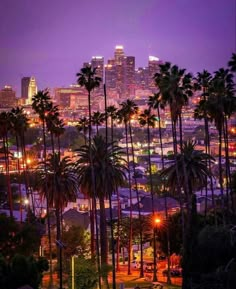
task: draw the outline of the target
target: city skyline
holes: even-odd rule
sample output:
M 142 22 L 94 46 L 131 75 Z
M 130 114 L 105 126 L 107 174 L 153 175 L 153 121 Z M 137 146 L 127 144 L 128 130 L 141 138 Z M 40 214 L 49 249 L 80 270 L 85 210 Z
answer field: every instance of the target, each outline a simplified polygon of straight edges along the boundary
M 71 0 L 69 6 L 65 1 L 35 2 L 33 6 L 30 0 L 14 1 L 2 0 L 0 6 L 2 12 L 0 30 L 1 45 L 0 50 L 0 88 L 10 84 L 17 92 L 17 96 L 20 97 L 20 82 L 22 77 L 29 76 L 35 76 L 39 88 L 65 86 L 76 82 L 76 75 L 85 61 L 89 62 L 93 56 L 100 55 L 104 57 L 105 63 L 112 57 L 116 45 L 123 45 L 126 56 L 135 56 L 136 68 L 147 66 L 149 56 L 154 55 L 165 61 L 170 61 L 194 73 L 205 68 L 212 72 L 220 67 L 225 66 L 235 48 L 236 38 L 236 2 L 232 0 L 208 0 L 206 6 L 206 1 L 188 1 L 182 0 L 171 2 L 151 0 L 137 3 L 137 1 L 96 1 L 92 3 L 83 3 L 79 5 L 77 1 Z

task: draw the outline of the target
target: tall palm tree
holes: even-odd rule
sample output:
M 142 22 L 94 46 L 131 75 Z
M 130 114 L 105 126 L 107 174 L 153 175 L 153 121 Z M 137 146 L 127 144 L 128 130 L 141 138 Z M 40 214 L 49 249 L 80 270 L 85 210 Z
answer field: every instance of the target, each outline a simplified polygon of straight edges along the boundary
M 105 113 L 102 113 L 98 111 L 95 112 L 94 111 L 91 119 L 92 124 L 96 126 L 96 132 L 98 135 L 98 127 L 104 123 L 105 119 Z
M 120 120 L 124 122 L 125 126 L 126 144 L 126 149 L 128 165 L 129 167 L 130 165 L 129 158 L 128 135 L 129 136 L 131 148 L 132 162 L 133 168 L 133 172 L 135 172 L 134 150 L 133 143 L 132 127 L 131 122 L 132 117 L 134 117 L 138 112 L 138 107 L 134 101 L 129 99 L 128 99 L 120 104 L 121 108 L 118 112 L 118 116 Z M 131 202 L 130 211 L 130 229 L 129 240 L 128 261 L 128 274 L 131 274 L 131 266 L 132 238 L 132 204 Z M 131 191 L 132 185 L 130 170 L 130 166 L 128 175 L 129 182 L 130 200 L 132 199 L 132 189 Z M 139 205 L 140 200 L 138 191 L 136 175 L 134 174 L 135 189 L 138 203 Z M 142 257 L 141 259 L 141 265 L 140 274 L 143 278 L 143 266 Z M 141 227 L 140 230 L 140 241 L 142 244 L 142 236 Z M 138 205 L 139 216 L 140 218 L 140 209 Z M 141 249 L 141 254 L 143 253 Z M 141 243 L 141 247 L 142 249 L 142 245 Z
M 4 111 L 0 113 L 0 137 L 2 138 L 3 142 L 3 148 L 5 164 L 6 177 L 7 185 L 7 192 L 9 207 L 10 217 L 13 218 L 13 202 L 11 186 L 10 177 L 10 154 L 8 140 L 9 142 L 8 136 L 11 129 L 11 123 L 10 121 L 11 117 L 9 112 L 6 112 Z
M 27 197 L 29 197 L 28 194 L 29 182 L 27 177 L 28 175 L 28 170 L 26 173 L 27 167 L 27 163 L 26 159 L 27 159 L 25 148 L 25 146 L 24 135 L 29 125 L 28 121 L 29 121 L 28 117 L 27 116 L 25 112 L 24 114 L 23 108 L 15 107 L 17 108 L 12 108 L 10 112 L 11 130 L 12 133 L 15 137 L 17 149 L 17 155 L 18 171 L 19 175 L 21 174 L 20 153 L 21 151 L 22 155 L 22 161 L 24 172 L 23 171 L 24 175 L 25 186 L 27 194 Z M 20 211 L 21 223 L 22 221 L 22 197 L 21 184 L 19 181 L 20 206 Z M 33 197 L 32 200 L 33 210 L 34 212 L 34 206 Z
M 218 131 L 219 137 L 219 180 L 221 193 L 222 203 L 222 209 L 224 206 L 224 202 L 223 204 L 224 196 L 223 179 L 222 156 L 222 139 L 224 139 L 225 145 L 226 167 L 226 178 L 227 184 L 226 189 L 227 209 L 229 209 L 229 191 L 231 179 L 230 168 L 229 156 L 228 149 L 228 120 L 236 110 L 236 103 L 234 95 L 233 76 L 228 69 L 222 68 L 216 71 L 211 83 L 209 91 L 209 96 L 207 106 L 211 118 L 214 122 Z M 232 199 L 232 192 L 231 197 Z M 233 200 L 232 205 L 233 207 Z
M 188 188 L 188 192 L 184 191 L 187 195 L 186 197 L 190 199 L 187 205 L 187 215 L 188 215 L 186 228 L 185 233 L 185 237 L 183 257 L 183 289 L 187 289 L 191 288 L 189 284 L 191 276 L 191 269 L 190 267 L 192 255 L 193 238 L 194 238 L 192 230 L 193 228 L 193 215 L 196 209 L 196 203 L 192 201 L 194 194 L 195 190 L 204 186 L 206 182 L 207 177 L 211 175 L 207 165 L 207 160 L 212 161 L 214 160 L 210 155 L 194 149 L 196 144 L 196 143 L 189 141 L 183 143 L 182 151 L 175 156 L 171 156 L 170 166 L 164 169 L 161 174 L 163 177 L 167 178 L 167 185 L 172 193 L 176 193 L 176 186 L 179 181 L 181 188 L 185 187 L 186 178 L 187 176 Z M 180 173 L 177 176 L 177 170 Z M 177 165 L 178 169 L 175 169 Z M 184 173 L 185 171 L 187 175 Z
M 55 149 L 54 132 L 57 124 L 59 120 L 59 111 L 58 106 L 54 106 L 52 102 L 51 102 L 48 108 L 48 112 L 47 110 L 45 121 L 46 121 L 46 127 L 48 131 L 50 134 L 51 144 L 52 148 L 52 152 L 54 155 Z
M 147 130 L 148 148 L 148 156 L 149 170 L 150 186 L 151 190 L 152 208 L 152 214 L 154 219 L 155 214 L 154 201 L 153 182 L 152 175 L 151 158 L 151 154 L 150 149 L 151 151 L 150 144 L 151 140 L 150 139 L 150 127 L 155 128 L 156 116 L 152 114 L 150 109 L 145 109 L 143 113 L 139 115 L 139 122 L 141 126 L 147 126 Z M 154 260 L 153 258 L 154 263 L 154 267 L 153 282 L 156 282 L 157 280 L 157 260 L 156 239 L 156 230 L 157 229 L 153 228 L 154 252 Z
M 160 93 L 157 93 L 152 96 L 149 96 L 148 105 L 151 110 L 151 108 L 157 110 L 158 123 L 158 127 L 159 139 L 161 151 L 162 166 L 162 170 L 164 167 L 164 163 L 163 146 L 162 136 L 161 125 L 160 109 L 161 103 L 161 98 Z
M 91 124 L 92 118 L 91 120 L 92 115 L 91 110 L 91 94 L 94 89 L 100 86 L 102 79 L 96 75 L 96 68 L 92 68 L 92 67 L 93 66 L 89 65 L 79 70 L 81 71 L 75 75 L 78 77 L 77 82 L 80 86 L 85 87 L 88 93 L 88 98 L 89 120 L 89 148 L 91 145 L 91 141 L 92 129 Z M 96 191 L 95 192 L 96 187 L 94 182 L 95 178 L 93 170 L 92 171 L 92 182 L 94 190 L 94 193 L 92 199 L 92 207 L 90 215 L 91 227 L 91 252 L 93 256 L 95 250 L 94 246 L 94 212 L 96 209 L 94 206 L 96 205 L 95 201 Z M 90 163 L 93 168 L 92 160 L 92 156 L 90 156 Z M 96 223 L 96 231 L 97 229 L 97 221 Z M 96 241 L 97 245 L 98 248 L 98 241 Z M 99 256 L 98 251 L 97 254 Z
M 122 162 L 124 163 L 123 152 L 119 147 L 111 143 L 107 143 L 105 139 L 101 135 L 96 135 L 93 139 L 91 146 L 87 145 L 82 146 L 81 148 L 77 150 L 79 159 L 77 162 L 77 168 L 80 188 L 82 192 L 89 196 L 93 196 L 94 190 L 93 185 L 91 182 L 92 174 L 94 173 L 95 182 L 94 183 L 96 187 L 96 197 L 99 201 L 100 209 L 99 211 L 100 215 L 100 238 L 101 260 L 101 267 L 104 268 L 107 264 L 107 239 L 106 220 L 104 200 L 109 198 L 118 188 L 118 187 L 124 183 L 126 166 Z M 108 286 L 107 280 L 107 276 L 105 273 L 104 278 L 105 285 Z M 90 160 L 91 160 L 93 165 L 92 166 Z
M 75 75 L 78 77 L 77 82 L 80 86 L 85 87 L 88 93 L 88 98 L 89 118 L 89 144 L 91 141 L 91 123 L 92 119 L 91 106 L 91 94 L 94 89 L 100 86 L 102 79 L 96 75 L 96 69 L 98 68 L 92 68 L 92 66 L 88 65 L 80 70 L 80 72 Z
M 187 105 L 189 96 L 192 96 L 192 88 L 191 79 L 192 77 L 190 73 L 186 73 L 186 69 L 181 69 L 175 65 L 172 66 L 168 61 L 164 64 L 160 65 L 160 71 L 154 75 L 155 83 L 159 89 L 161 101 L 161 106 L 164 107 L 168 104 L 170 110 L 173 130 L 174 152 L 177 153 L 177 138 L 176 125 L 179 120 L 179 129 L 180 133 L 179 134 L 180 147 L 182 150 L 182 109 L 184 105 Z
M 114 106 L 112 105 L 105 108 L 106 122 L 106 126 L 108 126 L 108 119 L 110 118 L 111 135 L 110 136 L 111 142 L 113 145 L 114 141 L 114 122 L 117 118 L 117 108 Z M 116 239 L 116 265 L 115 267 L 113 263 L 113 266 L 116 270 L 118 273 L 120 270 L 119 254 L 120 250 L 120 237 L 119 233 Z M 120 198 L 118 189 L 116 193 L 117 195 L 118 217 L 117 224 L 118 232 L 120 229 L 121 211 Z M 112 240 L 114 240 L 114 236 L 113 231 L 114 227 L 113 226 L 113 222 L 111 222 L 112 238 Z M 114 247 L 112 253 L 112 258 L 115 259 L 115 254 Z M 106 136 L 108 140 L 108 135 L 106 131 Z M 114 281 L 115 277 L 113 277 L 113 283 L 115 283 Z M 115 276 L 115 272 L 113 272 L 113 276 Z
M 179 137 L 180 151 L 182 151 L 183 144 L 182 137 L 182 109 L 184 105 L 187 105 L 188 99 L 192 94 L 191 74 L 187 73 L 185 69 L 180 69 L 179 67 L 168 62 L 160 65 L 160 71 L 154 75 L 155 83 L 158 87 L 161 101 L 161 106 L 163 109 L 166 105 L 170 105 L 169 106 L 171 117 L 174 156 L 176 156 L 178 152 L 177 145 L 177 120 L 179 123 Z M 182 223 L 183 237 L 184 235 L 184 222 L 183 209 L 181 195 L 181 190 L 179 182 L 177 182 L 177 187 L 180 203 L 182 214 Z M 185 181 L 185 185 L 183 189 L 188 192 L 187 172 L 184 171 Z M 177 181 L 179 173 L 178 170 L 178 166 L 176 166 Z M 182 167 L 185 171 L 185 166 Z
M 56 237 L 57 241 L 61 241 L 61 214 L 63 209 L 67 204 L 69 202 L 75 202 L 77 194 L 78 188 L 78 184 L 77 175 L 75 171 L 74 166 L 68 157 L 60 158 L 60 153 L 49 154 L 49 157 L 39 165 L 38 169 L 39 175 L 38 189 L 41 194 L 44 198 L 48 200 L 49 207 L 55 209 L 56 215 L 56 226 L 57 230 Z M 62 289 L 62 267 L 61 248 L 59 248 L 58 253 L 59 272 L 60 280 L 60 289 Z M 46 168 L 46 174 L 45 171 L 45 166 Z
M 106 110 L 106 114 L 109 119 L 110 117 L 111 127 L 111 141 L 113 144 L 114 132 L 114 122 L 117 118 L 117 108 L 113 105 L 109 106 L 108 106 Z
M 149 96 L 148 105 L 149 105 L 149 109 L 155 109 L 157 110 L 158 122 L 159 142 L 160 142 L 161 154 L 162 169 L 163 171 L 165 166 L 164 162 L 163 145 L 162 135 L 161 122 L 160 112 L 161 100 L 160 93 L 157 93 L 152 96 Z M 170 261 L 170 243 L 169 228 L 167 225 L 167 267 L 167 283 L 170 284 L 171 284 L 171 280 Z M 167 193 L 165 187 L 165 181 L 163 180 L 164 185 L 165 199 L 165 215 L 167 222 L 168 220 L 168 216 L 167 197 Z
M 53 128 L 53 133 L 54 135 L 57 139 L 58 149 L 59 154 L 61 150 L 61 148 L 60 137 L 64 134 L 65 130 L 65 124 L 63 120 L 64 119 L 59 118 L 58 117 L 55 121 Z
M 45 161 L 47 156 L 46 135 L 46 121 L 47 115 L 50 110 L 52 107 L 52 103 L 51 98 L 49 94 L 49 91 L 45 90 L 41 91 L 38 91 L 38 93 L 32 97 L 32 109 L 39 115 L 39 119 L 40 119 L 42 123 L 43 137 L 43 160 Z M 49 244 L 49 251 L 50 259 L 49 263 L 50 275 L 50 285 L 51 287 L 53 283 L 52 272 L 52 252 L 51 235 L 51 231 L 50 212 L 49 201 L 49 197 L 50 196 L 46 197 L 47 215 L 48 236 Z M 45 165 L 44 170 L 45 174 L 47 174 L 46 166 Z M 47 188 L 45 188 L 46 193 L 47 195 Z
M 211 121 L 209 114 L 207 110 L 207 103 L 209 96 L 209 89 L 211 85 L 212 77 L 212 76 L 208 71 L 205 70 L 204 69 L 202 73 L 197 73 L 197 77 L 195 78 L 194 89 L 197 91 L 201 91 L 201 95 L 202 97 L 199 103 L 196 107 L 194 111 L 194 118 L 197 119 L 204 119 L 205 137 L 205 152 L 209 154 L 211 153 L 210 150 L 210 140 L 209 125 L 209 121 Z M 210 176 L 210 183 L 212 199 L 212 204 L 214 209 L 214 213 L 215 225 L 216 223 L 216 212 L 215 201 L 212 176 L 211 178 Z M 207 210 L 207 203 L 208 189 L 208 185 L 206 182 L 205 193 L 205 216 L 206 218 Z M 211 172 L 211 165 L 212 164 L 208 163 L 209 169 Z
M 76 127 L 78 132 L 81 133 L 82 131 L 84 138 L 84 144 L 86 144 L 87 140 L 87 139 L 86 135 L 89 128 L 89 122 L 88 118 L 84 117 L 81 117 L 80 119 L 79 117 L 78 124 Z
M 233 53 L 229 62 L 228 61 L 228 65 L 229 67 L 232 72 L 236 72 L 236 53 Z

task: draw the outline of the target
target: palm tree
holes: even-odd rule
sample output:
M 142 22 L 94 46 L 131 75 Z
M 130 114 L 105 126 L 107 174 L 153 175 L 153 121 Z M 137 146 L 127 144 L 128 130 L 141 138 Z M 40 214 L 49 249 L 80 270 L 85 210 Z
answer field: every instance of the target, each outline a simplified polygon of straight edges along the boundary
M 126 145 L 126 150 L 127 156 L 128 166 L 130 166 L 129 160 L 128 136 L 129 135 L 131 147 L 132 160 L 133 168 L 133 172 L 135 172 L 134 151 L 133 142 L 132 129 L 131 120 L 138 112 L 138 107 L 134 101 L 129 99 L 128 99 L 120 104 L 121 108 L 118 112 L 118 118 L 122 121 L 123 121 L 125 125 Z M 130 229 L 129 240 L 128 261 L 128 274 L 131 274 L 131 263 L 132 241 L 132 205 L 131 203 L 130 210 Z M 132 185 L 130 171 L 130 167 L 129 168 L 128 175 L 129 183 L 130 199 L 131 201 L 132 193 L 131 189 Z M 139 205 L 139 194 L 138 190 L 137 185 L 136 175 L 134 174 L 135 189 L 138 203 Z M 143 277 L 143 261 L 142 263 L 141 261 L 140 275 Z M 140 242 L 142 243 L 142 229 L 140 226 Z M 139 215 L 140 218 L 140 209 L 138 205 Z M 141 249 L 141 256 L 142 254 L 143 253 Z M 142 245 L 141 243 L 141 247 L 142 249 Z M 142 261 L 142 257 L 141 260 Z
M 226 167 L 226 180 L 227 184 L 226 187 L 227 209 L 229 209 L 229 190 L 231 181 L 230 166 L 228 148 L 228 120 L 236 110 L 236 103 L 234 95 L 233 79 L 233 75 L 226 69 L 222 68 L 216 71 L 211 83 L 209 90 L 209 96 L 207 104 L 207 108 L 211 118 L 214 122 L 218 131 L 219 137 L 219 180 L 221 192 L 222 204 L 222 209 L 224 206 L 223 202 L 224 196 L 223 190 L 222 156 L 222 138 L 224 138 L 225 145 Z M 232 202 L 231 202 L 233 207 L 233 200 Z M 232 199 L 232 192 L 231 197 Z
M 91 119 L 92 124 L 96 126 L 96 132 L 98 135 L 98 127 L 104 123 L 105 119 L 105 113 L 102 113 L 98 111 L 96 112 L 94 112 Z
M 3 148 L 5 164 L 6 177 L 7 185 L 7 191 L 9 207 L 10 217 L 13 218 L 13 203 L 11 186 L 10 177 L 10 154 L 8 140 L 8 136 L 9 132 L 11 129 L 11 123 L 10 121 L 11 117 L 9 112 L 6 112 L 4 111 L 0 113 L 0 137 L 2 138 L 3 142 Z
M 54 155 L 55 149 L 54 132 L 57 124 L 59 121 L 59 111 L 58 106 L 54 106 L 51 102 L 48 108 L 48 112 L 47 110 L 45 121 L 46 121 L 46 127 L 48 131 L 50 134 L 51 144 L 52 148 L 52 152 Z
M 91 146 L 87 145 L 82 146 L 81 148 L 77 150 L 79 159 L 77 162 L 77 167 L 79 183 L 82 192 L 91 197 L 94 192 L 93 184 L 91 182 L 92 175 L 94 174 L 94 180 L 96 195 L 95 197 L 99 200 L 100 210 L 100 238 L 101 260 L 101 267 L 104 268 L 107 264 L 107 239 L 106 220 L 104 200 L 109 198 L 113 192 L 117 191 L 118 187 L 124 183 L 126 166 L 122 162 L 124 163 L 123 154 L 122 150 L 117 146 L 111 143 L 107 143 L 105 139 L 101 135 L 96 135 L 93 139 Z M 105 283 L 108 287 L 107 276 L 105 273 L 104 280 Z M 93 165 L 92 166 L 90 160 L 91 160 Z
M 114 120 L 118 119 L 117 118 L 117 108 L 114 106 L 112 105 L 105 108 L 106 122 L 106 137 L 108 142 L 108 135 L 107 131 L 108 123 L 108 118 L 110 118 L 111 134 L 110 138 L 113 145 L 114 141 Z M 113 271 L 115 268 L 117 272 L 120 271 L 119 253 L 120 251 L 120 237 L 118 234 L 116 241 L 116 254 L 117 252 L 116 259 L 116 266 L 113 264 Z M 121 212 L 120 199 L 119 192 L 117 189 L 116 195 L 117 193 L 117 197 L 118 205 L 117 203 L 118 209 L 118 218 L 117 223 L 118 231 L 120 230 L 120 226 Z M 114 236 L 113 231 L 114 231 L 113 222 L 111 222 L 112 240 L 113 241 L 114 240 Z M 112 249 L 112 255 L 113 263 L 115 262 L 115 252 L 113 247 Z M 114 277 L 113 278 L 113 282 L 115 285 L 114 279 L 116 278 Z M 112 275 L 115 276 L 115 270 Z M 112 215 L 112 210 L 111 212 L 111 217 Z M 104 91 L 106 91 L 105 88 Z M 109 201 L 111 201 L 110 198 Z
M 170 166 L 166 168 L 162 171 L 161 176 L 167 178 L 167 185 L 169 188 L 170 192 L 175 193 L 177 182 L 183 188 L 185 187 L 186 177 L 188 184 L 188 191 L 184 191 L 186 195 L 187 201 L 186 207 L 187 209 L 187 224 L 186 224 L 184 248 L 183 257 L 183 289 L 189 289 L 189 281 L 191 269 L 190 267 L 192 255 L 192 250 L 194 235 L 192 231 L 193 227 L 193 216 L 196 209 L 196 204 L 193 200 L 194 192 L 199 188 L 205 186 L 206 181 L 207 177 L 211 175 L 207 165 L 207 161 L 212 161 L 214 160 L 210 155 L 194 149 L 196 144 L 195 142 L 189 141 L 183 143 L 182 152 L 177 154 L 175 157 L 171 156 Z M 177 170 L 179 174 L 177 176 Z
M 160 65 L 160 71 L 156 73 L 154 77 L 156 85 L 159 89 L 161 101 L 161 107 L 165 107 L 168 103 L 170 109 L 172 124 L 173 136 L 174 152 L 177 153 L 177 141 L 176 126 L 178 120 L 179 122 L 179 129 L 180 133 L 179 135 L 180 147 L 182 150 L 182 120 L 181 115 L 183 106 L 188 104 L 188 97 L 192 96 L 191 74 L 187 73 L 185 69 L 181 69 L 175 65 L 172 66 L 168 61 L 164 64 Z
M 60 138 L 62 134 L 63 135 L 65 131 L 65 124 L 63 120 L 64 119 L 57 118 L 55 121 L 53 128 L 53 133 L 54 135 L 57 139 L 58 149 L 59 154 L 61 150 Z
M 78 77 L 77 82 L 80 86 L 85 87 L 88 93 L 88 98 L 89 120 L 89 148 L 91 145 L 91 136 L 92 132 L 91 121 L 92 114 L 91 113 L 91 93 L 95 88 L 99 87 L 102 80 L 101 78 L 96 75 L 96 68 L 91 68 L 93 67 L 89 65 L 79 70 L 81 71 L 75 75 Z M 92 207 L 90 216 L 91 224 L 91 254 L 94 255 L 95 248 L 94 247 L 94 211 L 97 209 L 94 207 L 96 203 L 95 202 L 96 190 L 95 192 L 96 187 L 94 182 L 95 178 L 93 170 L 92 171 L 92 182 L 94 190 L 94 193 L 92 199 Z M 90 158 L 90 163 L 93 168 L 92 159 L 92 155 Z M 97 245 L 97 251 L 98 249 L 98 241 L 96 241 Z M 97 227 L 97 221 L 96 223 L 96 229 Z M 98 251 L 97 254 L 99 256 Z
M 107 119 L 108 118 L 110 118 L 111 124 L 111 141 L 113 144 L 114 132 L 114 120 L 118 119 L 117 118 L 117 108 L 115 106 L 111 105 L 112 106 L 108 106 L 106 110 Z
M 163 145 L 162 134 L 161 125 L 160 108 L 161 104 L 161 100 L 160 93 L 157 93 L 152 96 L 149 96 L 148 104 L 150 109 L 152 108 L 157 110 L 158 122 L 159 141 L 160 143 L 161 152 L 162 170 L 164 170 L 164 162 Z M 168 264 L 167 273 L 167 283 L 170 284 L 171 284 L 171 280 L 170 261 L 170 243 L 169 228 L 168 225 L 166 230 L 167 232 L 167 266 Z M 168 220 L 168 214 L 167 199 L 167 195 L 165 187 L 165 181 L 163 180 L 164 185 L 165 199 L 165 215 L 167 222 Z
M 68 157 L 64 157 L 63 159 L 60 159 L 60 153 L 55 153 L 49 155 L 48 159 L 40 164 L 38 169 L 39 175 L 38 189 L 41 194 L 44 198 L 48 200 L 49 207 L 55 209 L 56 217 L 56 226 L 57 230 L 56 237 L 57 241 L 61 241 L 61 214 L 63 209 L 67 204 L 69 202 L 75 202 L 78 190 L 78 186 L 77 175 L 75 171 L 74 166 Z M 60 277 L 60 289 L 62 289 L 62 269 L 61 248 L 59 248 L 58 256 Z M 45 171 L 45 167 L 46 169 L 46 174 Z
M 170 62 L 166 62 L 166 63 L 160 66 L 160 71 L 154 75 L 155 82 L 159 90 L 161 105 L 162 109 L 168 104 L 170 109 L 172 130 L 174 156 L 176 156 L 178 152 L 177 145 L 177 121 L 179 121 L 179 135 L 180 151 L 182 151 L 183 144 L 182 137 L 182 107 L 188 103 L 188 99 L 192 94 L 191 74 L 187 73 L 185 69 L 181 69 L 175 65 L 172 66 Z M 177 182 L 177 188 L 182 214 L 182 232 L 184 237 L 184 221 L 183 208 L 182 204 L 180 183 Z M 185 185 L 183 189 L 187 192 L 188 191 L 187 172 L 184 171 L 185 181 Z M 176 166 L 177 181 L 179 179 L 178 177 L 179 173 L 178 170 L 178 166 Z M 185 171 L 185 166 L 182 167 Z
M 198 73 L 196 78 L 195 79 L 194 89 L 197 91 L 201 91 L 201 94 L 202 98 L 199 103 L 196 107 L 194 111 L 194 118 L 197 119 L 203 119 L 204 121 L 205 135 L 205 152 L 209 154 L 210 154 L 210 140 L 209 125 L 209 121 L 211 121 L 209 114 L 207 111 L 207 103 L 209 96 L 209 89 L 211 85 L 212 78 L 211 74 L 207 71 L 205 70 L 204 69 L 202 73 Z M 214 209 L 214 213 L 215 223 L 216 225 L 216 214 L 215 201 L 213 185 L 212 177 L 210 177 L 210 182 L 212 198 L 212 204 Z M 206 182 L 205 193 L 205 216 L 206 218 L 207 210 L 207 201 L 208 189 L 208 185 Z M 210 172 L 211 171 L 211 167 L 209 162 L 208 164 Z
M 161 98 L 159 93 L 157 93 L 152 96 L 149 96 L 148 105 L 150 109 L 152 108 L 157 110 L 158 121 L 158 125 L 159 139 L 161 151 L 162 166 L 162 170 L 164 167 L 164 163 L 163 146 L 162 136 L 161 125 L 160 109 L 161 103 Z
M 13 108 L 10 112 L 11 130 L 12 133 L 15 137 L 17 149 L 17 163 L 19 176 L 21 174 L 20 161 L 20 150 L 22 153 L 22 158 L 24 171 L 25 187 L 27 191 L 27 195 L 29 198 L 28 194 L 29 182 L 26 175 L 29 172 L 26 172 L 27 168 L 26 154 L 25 147 L 24 135 L 29 125 L 27 115 L 24 113 L 23 108 L 15 107 L 17 108 Z M 20 206 L 20 213 L 21 223 L 22 221 L 22 197 L 21 184 L 19 181 Z M 31 195 L 32 199 L 33 210 L 34 212 L 34 205 L 33 198 Z
M 95 88 L 99 87 L 102 80 L 101 78 L 96 75 L 96 69 L 98 68 L 92 68 L 92 66 L 87 66 L 83 68 L 82 68 L 79 73 L 76 74 L 77 78 L 78 76 L 77 82 L 80 86 L 85 87 L 88 93 L 88 98 L 89 118 L 89 144 L 91 141 L 91 123 L 92 119 L 91 108 L 91 93 Z
M 79 117 L 78 124 L 76 127 L 79 133 L 81 133 L 82 131 L 84 138 L 84 144 L 86 144 L 87 140 L 86 135 L 89 128 L 89 120 L 85 117 L 81 117 L 80 119 Z
M 231 71 L 234 72 L 236 72 L 236 53 L 233 53 L 229 62 L 228 61 L 228 66 L 229 66 Z
M 139 122 L 141 126 L 147 126 L 147 130 L 148 148 L 148 156 L 149 170 L 150 186 L 151 190 L 152 208 L 152 214 L 154 219 L 155 214 L 154 201 L 153 183 L 152 174 L 151 161 L 150 142 L 151 142 L 150 137 L 150 127 L 155 128 L 156 116 L 151 114 L 151 110 L 149 109 L 145 109 L 143 113 L 139 115 Z M 153 251 L 154 256 L 154 260 L 153 258 L 154 263 L 154 267 L 153 282 L 156 282 L 157 280 L 157 269 L 156 265 L 157 261 L 156 255 L 157 256 L 156 244 L 155 239 L 156 241 L 156 230 L 157 229 L 153 228 L 154 252 Z
M 42 121 L 43 137 L 43 160 L 45 161 L 47 156 L 46 137 L 46 123 L 47 113 L 51 110 L 52 106 L 51 98 L 48 91 L 44 90 L 45 91 L 38 91 L 38 93 L 32 97 L 32 109 L 39 115 L 39 119 Z M 52 253 L 51 234 L 50 209 L 48 199 L 49 201 L 49 197 L 50 196 L 46 197 L 47 215 L 48 236 L 49 243 L 50 265 L 50 285 L 51 287 L 53 282 L 52 275 Z M 45 165 L 44 170 L 45 174 L 47 174 L 46 166 Z M 46 193 L 47 195 L 47 188 L 45 188 Z

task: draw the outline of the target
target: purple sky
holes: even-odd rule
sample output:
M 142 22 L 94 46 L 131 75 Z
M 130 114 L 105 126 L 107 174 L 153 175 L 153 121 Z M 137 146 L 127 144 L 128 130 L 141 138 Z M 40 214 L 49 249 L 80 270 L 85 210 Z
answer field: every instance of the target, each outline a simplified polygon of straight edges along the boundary
M 113 55 L 115 45 L 120 44 L 124 45 L 126 55 L 132 55 L 136 57 L 136 67 L 147 65 L 148 55 L 154 55 L 164 60 L 170 61 L 192 72 L 200 71 L 206 69 L 213 71 L 225 65 L 236 48 L 236 0 L 89 0 L 0 0 L 0 88 L 7 84 L 12 85 L 17 91 L 17 95 L 20 96 L 20 81 L 23 76 L 35 76 L 39 88 L 66 86 L 76 81 L 75 75 L 80 69 L 83 62 L 88 61 L 95 55 L 101 55 L 105 57 L 105 61 Z

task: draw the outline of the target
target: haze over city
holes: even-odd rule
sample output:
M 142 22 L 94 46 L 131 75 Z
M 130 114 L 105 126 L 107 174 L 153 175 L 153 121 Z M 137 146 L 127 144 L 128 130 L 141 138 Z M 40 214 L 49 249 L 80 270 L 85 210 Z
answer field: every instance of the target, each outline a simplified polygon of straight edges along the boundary
M 93 55 L 104 55 L 105 61 L 113 55 L 115 45 L 119 44 L 124 46 L 125 55 L 135 56 L 136 67 L 147 66 L 148 55 L 154 55 L 165 61 L 170 61 L 194 73 L 205 68 L 212 71 L 226 65 L 232 53 L 236 48 L 236 0 L 194 0 L 190 1 L 184 0 L 173 1 L 145 0 L 128 0 L 112 1 L 108 0 L 80 1 L 72 0 L 68 2 L 63 0 L 59 1 L 1 0 L 0 7 L 1 14 L 0 21 L 0 87 L 10 84 L 20 97 L 20 82 L 22 77 L 34 75 L 36 77 L 39 89 L 47 87 L 67 86 L 76 82 L 75 74 L 79 71 L 83 63 L 90 60 Z

